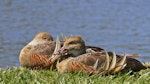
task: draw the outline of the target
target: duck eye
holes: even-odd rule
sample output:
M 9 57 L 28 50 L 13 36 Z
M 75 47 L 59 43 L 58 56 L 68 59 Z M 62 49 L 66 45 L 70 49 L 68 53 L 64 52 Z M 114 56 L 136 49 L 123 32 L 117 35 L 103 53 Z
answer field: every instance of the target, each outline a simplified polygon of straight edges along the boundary
M 45 40 L 48 38 L 44 37 L 41 39 Z
M 73 44 L 73 42 L 68 43 L 71 44 Z
M 77 44 L 79 42 L 77 41 L 73 41 L 68 44 Z

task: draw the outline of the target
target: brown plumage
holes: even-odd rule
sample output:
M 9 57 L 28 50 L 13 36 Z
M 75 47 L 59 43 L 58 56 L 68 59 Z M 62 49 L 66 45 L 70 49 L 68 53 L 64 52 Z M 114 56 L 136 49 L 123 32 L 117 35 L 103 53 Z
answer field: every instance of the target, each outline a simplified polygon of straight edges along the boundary
M 54 50 L 55 46 L 55 42 L 54 42 L 52 37 L 49 33 L 45 32 L 39 32 L 30 43 L 29 43 L 21 50 L 20 54 L 19 59 L 21 66 L 30 68 L 35 69 L 49 69 L 51 65 L 51 61 L 48 59 L 52 54 Z
M 56 42 L 52 40 L 54 39 L 53 38 L 49 33 L 45 32 L 40 32 L 36 35 L 35 35 L 34 39 L 23 48 L 20 53 L 19 59 L 21 66 L 34 69 L 49 69 L 51 65 L 55 66 L 53 67 L 54 69 L 56 64 L 50 60 L 49 59 L 52 55 L 52 54 L 54 51 L 55 46 Z M 94 52 L 97 51 L 103 51 L 103 49 L 98 47 L 90 46 L 86 46 L 85 50 L 89 52 L 94 51 Z M 61 45 L 62 46 L 64 42 L 62 40 Z
M 60 59 L 60 63 L 59 61 L 56 66 L 58 70 L 60 73 L 69 72 L 75 72 L 79 70 L 83 70 L 86 73 L 102 73 L 98 71 L 101 71 L 100 67 L 103 67 L 101 66 L 106 65 L 104 69 L 107 69 L 103 71 L 106 73 L 114 73 L 118 72 L 122 70 L 126 70 L 130 69 L 134 71 L 138 71 L 142 69 L 145 69 L 146 67 L 142 65 L 142 63 L 135 59 L 129 57 L 125 57 L 118 55 L 113 54 L 112 52 L 108 52 L 108 56 L 106 52 L 94 52 L 86 53 L 85 43 L 84 42 L 81 37 L 76 36 L 72 36 L 72 37 L 66 39 L 64 44 L 62 48 L 57 52 L 53 53 L 56 55 L 61 55 Z M 115 59 L 117 61 L 113 62 L 111 62 Z M 109 70 L 110 66 L 111 68 L 112 66 L 114 67 Z M 114 63 L 114 65 L 110 64 L 113 63 Z M 96 63 L 96 67 L 94 66 Z M 121 62 L 121 66 L 120 64 Z

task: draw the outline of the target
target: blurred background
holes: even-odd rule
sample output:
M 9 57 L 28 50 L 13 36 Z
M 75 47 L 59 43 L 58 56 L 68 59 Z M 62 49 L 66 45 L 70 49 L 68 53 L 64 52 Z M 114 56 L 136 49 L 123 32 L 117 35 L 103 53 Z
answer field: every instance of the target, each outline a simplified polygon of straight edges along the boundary
M 87 45 L 99 46 L 109 51 L 114 51 L 117 53 L 137 53 L 141 55 L 141 57 L 137 59 L 143 62 L 147 62 L 150 61 L 150 32 L 149 34 L 150 28 L 150 0 L 79 0 L 22 0 L 0 0 L 0 68 L 3 68 L 16 66 L 20 66 L 19 61 L 19 55 L 20 51 L 26 44 L 32 40 L 35 34 L 41 31 L 49 32 L 55 39 L 57 35 L 61 36 L 60 32 L 68 36 L 73 35 L 77 35 L 82 37 L 85 41 Z

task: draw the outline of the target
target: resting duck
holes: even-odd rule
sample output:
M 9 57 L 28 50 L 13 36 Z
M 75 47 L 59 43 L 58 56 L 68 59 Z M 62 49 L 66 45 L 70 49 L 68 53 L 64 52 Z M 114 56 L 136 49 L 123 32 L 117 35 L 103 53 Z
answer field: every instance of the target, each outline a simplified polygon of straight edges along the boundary
M 53 41 L 53 38 L 49 33 L 45 32 L 39 32 L 39 33 L 35 35 L 34 39 L 23 48 L 20 53 L 19 59 L 21 66 L 33 69 L 49 69 L 52 63 L 51 64 L 51 60 L 49 60 L 49 57 L 53 54 L 55 47 L 55 41 Z
M 127 70 L 130 69 L 134 71 L 138 71 L 142 69 L 146 69 L 146 67 L 139 61 L 135 59 L 129 57 L 118 55 L 112 52 L 92 52 L 86 53 L 86 49 L 85 44 L 81 37 L 77 36 L 73 36 L 71 37 L 66 39 L 62 48 L 56 52 L 54 52 L 54 54 L 55 56 L 50 59 L 55 59 L 59 58 L 59 61 L 58 61 L 56 66 L 58 70 L 60 73 L 69 72 L 75 72 L 81 70 L 86 73 L 91 73 L 109 74 L 107 73 L 113 74 L 123 70 Z

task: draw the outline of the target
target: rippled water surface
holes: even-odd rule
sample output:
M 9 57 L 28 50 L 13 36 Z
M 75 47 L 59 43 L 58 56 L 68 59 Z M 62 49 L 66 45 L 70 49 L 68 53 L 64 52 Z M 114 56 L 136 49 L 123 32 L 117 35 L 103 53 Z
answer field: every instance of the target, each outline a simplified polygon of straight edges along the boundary
M 150 28 L 150 0 L 102 0 L 79 0 L 81 1 L 75 0 L 0 0 L 0 68 L 16 66 L 20 66 L 18 57 L 20 51 L 27 43 L 31 41 L 34 36 L 37 32 L 44 31 L 48 32 L 53 35 L 54 38 L 62 33 L 69 36 L 70 34 L 82 36 L 85 41 L 87 45 L 99 46 L 107 50 L 111 51 L 115 51 L 118 53 L 138 53 L 142 56 L 138 59 L 141 61 L 146 61 L 144 62 L 150 61 L 150 32 L 149 34 Z

